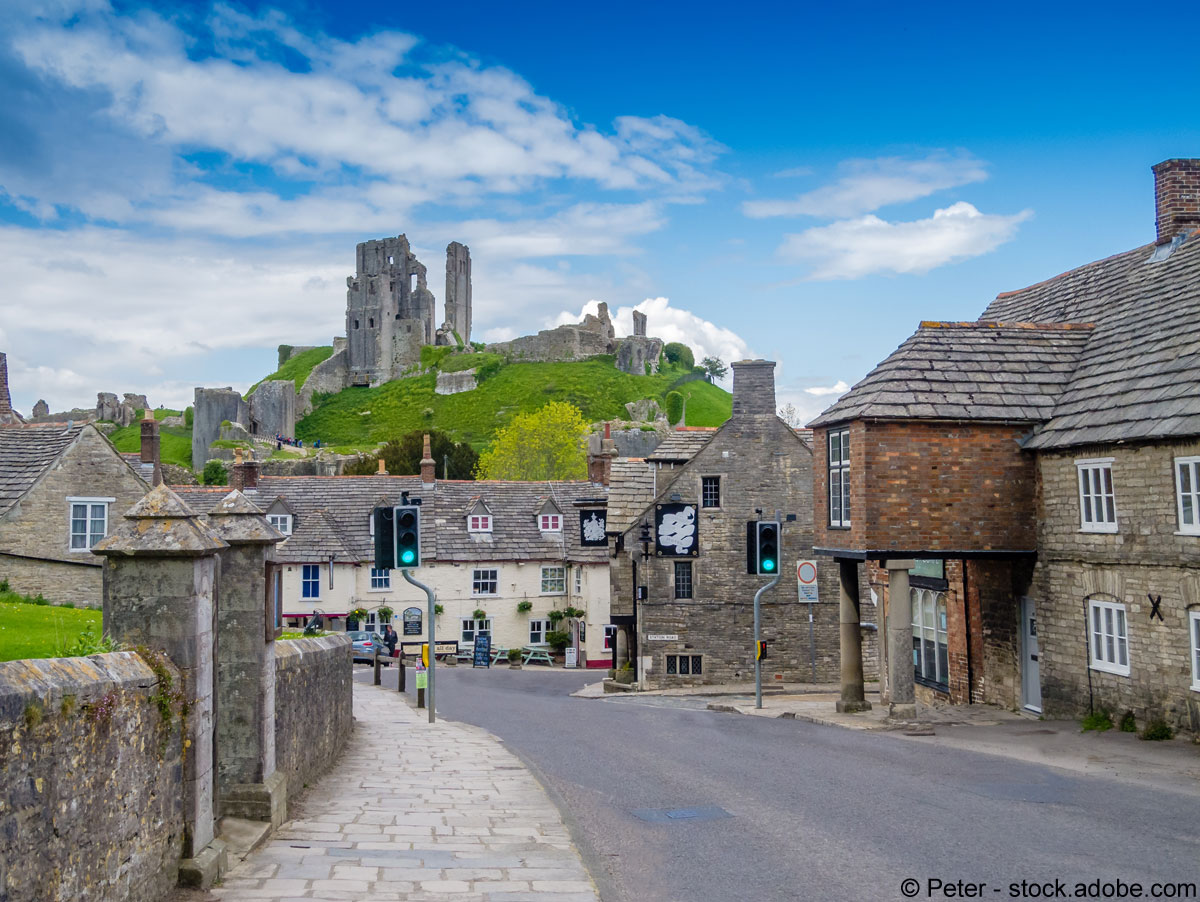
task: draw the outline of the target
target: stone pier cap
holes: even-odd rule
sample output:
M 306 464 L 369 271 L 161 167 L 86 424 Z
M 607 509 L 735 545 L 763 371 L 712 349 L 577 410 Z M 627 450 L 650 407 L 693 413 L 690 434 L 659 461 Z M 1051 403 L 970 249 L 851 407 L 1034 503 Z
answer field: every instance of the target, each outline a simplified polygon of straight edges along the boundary
M 274 544 L 287 538 L 267 521 L 262 510 L 235 488 L 220 500 L 207 514 L 207 525 L 212 533 L 231 544 Z
M 199 557 L 209 555 L 228 547 L 228 543 L 201 522 L 194 511 L 163 483 L 153 489 L 124 514 L 122 520 L 111 534 L 92 547 L 92 552 L 102 556 Z

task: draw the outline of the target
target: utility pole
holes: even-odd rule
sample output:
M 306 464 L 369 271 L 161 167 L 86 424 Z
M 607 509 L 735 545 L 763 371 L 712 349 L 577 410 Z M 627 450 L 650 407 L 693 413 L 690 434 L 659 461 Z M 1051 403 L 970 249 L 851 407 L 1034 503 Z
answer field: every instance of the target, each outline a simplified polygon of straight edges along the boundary
M 435 651 L 436 647 L 435 626 L 435 599 L 434 590 L 413 578 L 410 570 L 404 568 L 402 572 L 407 582 L 423 590 L 427 597 L 427 613 L 429 650 L 427 674 L 428 687 L 427 696 L 428 718 L 429 723 L 435 723 L 436 719 L 435 706 L 435 664 L 436 658 Z
M 777 510 L 775 514 L 775 521 L 780 524 L 778 543 L 778 564 L 775 569 L 775 574 L 770 582 L 759 588 L 754 597 L 753 615 L 754 619 L 755 683 L 755 709 L 762 709 L 761 623 L 760 599 L 764 592 L 778 584 L 784 558 L 782 547 L 782 522 L 781 512 Z

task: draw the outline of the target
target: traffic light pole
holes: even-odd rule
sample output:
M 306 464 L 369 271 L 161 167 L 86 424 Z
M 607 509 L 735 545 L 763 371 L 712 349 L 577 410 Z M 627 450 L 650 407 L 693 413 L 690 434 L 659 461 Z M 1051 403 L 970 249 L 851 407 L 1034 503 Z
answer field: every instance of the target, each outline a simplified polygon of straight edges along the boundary
M 754 620 L 755 682 L 755 709 L 762 709 L 762 703 L 761 623 L 760 599 L 763 593 L 777 585 L 780 579 L 783 558 L 782 543 L 782 517 L 777 509 L 776 514 L 776 522 L 780 523 L 778 542 L 778 563 L 775 574 L 771 581 L 760 588 L 754 596 L 753 614 Z
M 410 570 L 404 568 L 402 572 L 407 582 L 423 590 L 427 597 L 427 614 L 429 650 L 427 674 L 427 697 L 428 719 L 429 723 L 435 723 L 436 718 L 435 707 L 435 664 L 436 658 L 435 651 L 436 647 L 435 630 L 435 599 L 434 590 L 413 578 Z

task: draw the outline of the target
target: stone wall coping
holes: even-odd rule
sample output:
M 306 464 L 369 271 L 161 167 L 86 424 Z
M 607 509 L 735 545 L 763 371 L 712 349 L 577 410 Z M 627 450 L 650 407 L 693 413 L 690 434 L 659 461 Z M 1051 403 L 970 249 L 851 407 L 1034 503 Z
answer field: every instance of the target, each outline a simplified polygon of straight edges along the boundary
M 275 645 L 276 669 L 304 666 L 304 658 L 322 654 L 345 654 L 352 642 L 345 634 L 339 635 L 276 641 Z
M 0 663 L 0 722 L 10 722 L 21 718 L 28 703 L 35 700 L 44 703 L 70 695 L 81 696 L 83 700 L 100 696 L 114 689 L 138 690 L 146 688 L 158 681 L 155 673 L 140 655 L 131 650 L 83 657 L 26 659 Z

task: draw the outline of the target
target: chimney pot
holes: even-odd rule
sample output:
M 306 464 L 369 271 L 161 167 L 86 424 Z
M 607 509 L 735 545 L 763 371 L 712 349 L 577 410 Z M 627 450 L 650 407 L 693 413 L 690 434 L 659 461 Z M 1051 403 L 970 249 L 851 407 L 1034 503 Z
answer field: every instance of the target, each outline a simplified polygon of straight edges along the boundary
M 428 485 L 432 485 L 435 481 L 435 477 L 436 462 L 432 459 L 430 435 L 424 434 L 423 457 L 420 463 L 421 479 L 423 484 Z
M 1193 231 L 1200 228 L 1200 159 L 1177 159 L 1165 160 L 1152 167 L 1155 179 L 1156 230 L 1158 244 L 1168 243 L 1179 234 Z
M 387 475 L 387 472 L 384 459 L 379 457 L 378 462 L 378 475 Z

